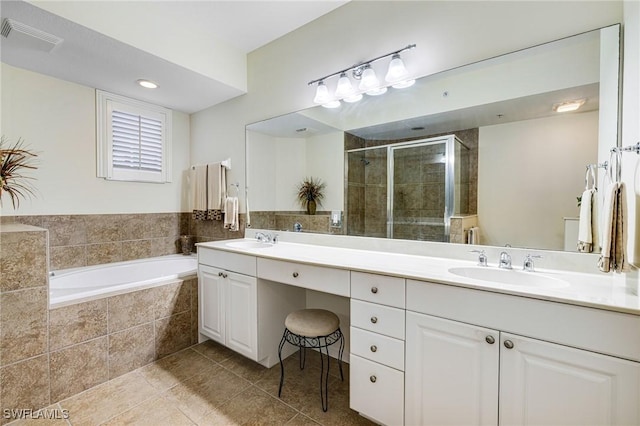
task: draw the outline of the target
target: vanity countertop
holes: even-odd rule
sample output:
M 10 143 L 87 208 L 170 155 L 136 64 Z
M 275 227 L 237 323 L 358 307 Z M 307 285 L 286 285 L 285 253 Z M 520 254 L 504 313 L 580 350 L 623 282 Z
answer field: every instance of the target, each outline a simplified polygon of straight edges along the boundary
M 534 272 L 520 272 L 514 264 L 514 271 L 501 271 L 494 264 L 486 267 L 489 274 L 525 274 L 542 278 L 549 282 L 558 281 L 565 285 L 557 288 L 532 284 L 504 284 L 453 274 L 450 270 L 457 267 L 460 271 L 480 269 L 475 262 L 462 260 L 387 252 L 283 242 L 272 245 L 247 244 L 247 247 L 239 247 L 237 243 L 241 240 L 248 243 L 256 241 L 251 239 L 198 243 L 198 248 L 209 248 L 266 258 L 364 272 L 395 276 L 506 294 L 608 310 L 617 312 L 640 315 L 640 297 L 632 294 L 623 286 L 616 284 L 612 274 L 596 274 L 543 269 L 539 268 Z

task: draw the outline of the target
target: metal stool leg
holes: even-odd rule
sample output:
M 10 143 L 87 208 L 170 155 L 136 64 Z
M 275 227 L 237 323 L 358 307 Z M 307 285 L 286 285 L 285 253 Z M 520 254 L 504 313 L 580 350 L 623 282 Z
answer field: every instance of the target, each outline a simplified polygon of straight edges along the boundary
M 300 338 L 299 355 L 299 364 L 300 370 L 303 370 L 305 366 L 306 360 L 306 346 L 303 338 Z
M 278 396 L 280 398 L 284 380 L 284 367 L 282 357 L 282 350 L 286 340 L 287 329 L 285 331 L 279 345 L 278 350 L 278 354 L 281 372 L 280 373 L 280 379 Z
M 326 337 L 324 337 L 324 345 L 320 344 L 320 339 L 318 339 L 318 343 L 320 355 L 321 364 L 320 387 L 320 392 L 322 409 L 325 413 L 328 409 L 328 383 L 329 379 L 330 357 L 328 351 L 328 347 Z M 326 370 L 324 367 L 324 359 L 326 356 L 327 362 Z M 323 355 L 323 348 L 325 349 L 327 355 Z
M 342 364 L 342 360 L 344 348 L 344 337 L 342 333 L 340 335 L 340 344 L 338 361 L 339 365 L 341 380 L 344 381 L 343 371 Z

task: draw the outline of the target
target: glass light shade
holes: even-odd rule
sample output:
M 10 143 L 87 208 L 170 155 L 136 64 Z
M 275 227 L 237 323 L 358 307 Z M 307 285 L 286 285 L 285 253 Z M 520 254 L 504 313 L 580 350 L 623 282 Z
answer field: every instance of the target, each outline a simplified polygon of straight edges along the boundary
M 392 85 L 393 88 L 400 89 L 406 88 L 411 86 L 415 84 L 415 80 L 413 79 L 409 80 L 407 80 L 401 81 Z
M 364 96 L 360 93 L 359 93 L 343 98 L 344 101 L 350 103 L 354 103 L 360 101 L 363 97 Z
M 340 77 L 337 84 L 335 95 L 337 99 L 348 97 L 354 94 L 355 91 L 350 80 L 345 73 L 341 73 Z
M 359 86 L 360 90 L 365 92 L 376 88 L 380 85 L 380 83 L 376 75 L 374 70 L 368 66 L 363 72 Z
M 314 98 L 314 102 L 318 104 L 324 104 L 330 101 L 330 99 L 329 92 L 327 87 L 322 80 L 318 84 L 316 91 L 316 94 Z
M 389 64 L 388 71 L 385 77 L 385 80 L 390 83 L 395 83 L 401 81 L 408 80 L 409 74 L 399 54 L 394 54 L 390 63 Z
M 379 87 L 366 91 L 365 93 L 368 95 L 372 96 L 376 96 L 381 95 L 387 92 L 387 88 L 385 87 Z

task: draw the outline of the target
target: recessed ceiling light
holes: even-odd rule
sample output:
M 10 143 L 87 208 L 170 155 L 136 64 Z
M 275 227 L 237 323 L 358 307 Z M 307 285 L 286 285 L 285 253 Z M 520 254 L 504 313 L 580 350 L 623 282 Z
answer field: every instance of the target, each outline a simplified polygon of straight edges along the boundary
M 553 110 L 558 113 L 575 111 L 576 110 L 580 108 L 586 101 L 586 99 L 582 99 L 578 100 L 560 103 L 553 106 Z
M 159 87 L 158 84 L 152 81 L 143 79 L 140 79 L 136 81 L 139 85 L 145 88 L 154 89 L 158 87 Z

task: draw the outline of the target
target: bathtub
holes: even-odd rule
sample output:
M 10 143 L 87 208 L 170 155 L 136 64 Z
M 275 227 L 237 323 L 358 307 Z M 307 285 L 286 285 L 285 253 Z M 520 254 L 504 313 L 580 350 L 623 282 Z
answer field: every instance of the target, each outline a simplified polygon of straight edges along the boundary
M 51 274 L 49 284 L 49 308 L 54 308 L 143 289 L 160 286 L 172 281 L 196 276 L 197 270 L 197 259 L 196 255 L 186 256 L 179 254 L 150 258 L 55 271 Z

